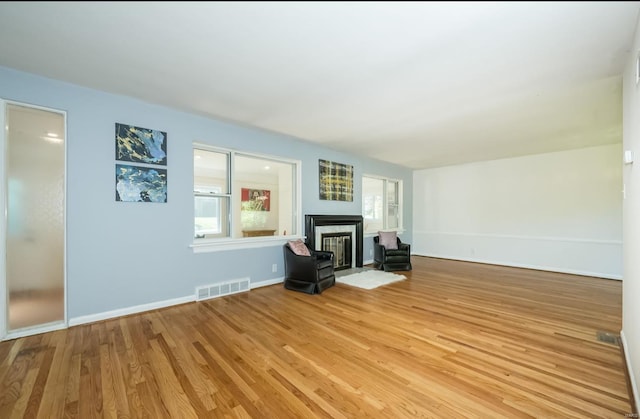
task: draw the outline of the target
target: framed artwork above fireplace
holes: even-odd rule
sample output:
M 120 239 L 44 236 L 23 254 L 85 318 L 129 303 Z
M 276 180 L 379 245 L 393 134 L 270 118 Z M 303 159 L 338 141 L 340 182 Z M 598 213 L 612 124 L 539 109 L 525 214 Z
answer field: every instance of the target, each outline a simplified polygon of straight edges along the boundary
M 322 200 L 346 201 L 353 202 L 353 179 L 354 175 L 353 166 L 319 159 L 319 198 Z

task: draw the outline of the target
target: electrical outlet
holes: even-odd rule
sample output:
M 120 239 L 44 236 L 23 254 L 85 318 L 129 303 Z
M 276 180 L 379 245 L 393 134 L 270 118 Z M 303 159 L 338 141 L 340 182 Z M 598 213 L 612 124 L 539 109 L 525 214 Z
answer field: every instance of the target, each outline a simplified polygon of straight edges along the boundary
M 370 249 L 369 252 L 369 256 L 373 256 L 373 249 Z
M 275 273 L 277 272 L 277 264 L 273 264 L 272 267 L 272 272 Z

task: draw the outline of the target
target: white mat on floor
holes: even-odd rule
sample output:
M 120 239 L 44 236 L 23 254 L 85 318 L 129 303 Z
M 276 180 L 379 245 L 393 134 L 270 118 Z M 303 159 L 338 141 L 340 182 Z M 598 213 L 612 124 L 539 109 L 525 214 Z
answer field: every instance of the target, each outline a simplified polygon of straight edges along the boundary
M 336 277 L 336 282 L 352 286 L 370 290 L 380 286 L 406 279 L 404 275 L 395 274 L 390 272 L 386 272 L 378 270 L 367 270 L 364 271 L 340 277 Z

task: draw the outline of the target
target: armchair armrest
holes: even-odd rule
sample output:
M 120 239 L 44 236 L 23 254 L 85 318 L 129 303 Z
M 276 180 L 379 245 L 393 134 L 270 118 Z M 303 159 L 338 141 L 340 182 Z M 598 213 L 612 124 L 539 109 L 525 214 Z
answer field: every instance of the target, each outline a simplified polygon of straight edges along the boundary
M 408 253 L 410 254 L 410 244 L 404 243 L 400 243 L 398 247 L 400 250 L 404 250 Z
M 314 257 L 321 260 L 333 260 L 334 256 L 334 253 L 329 251 L 321 251 L 315 250 L 311 252 Z
M 384 246 L 378 243 L 374 243 L 374 256 L 376 260 L 384 260 L 386 252 L 385 253 L 386 250 Z

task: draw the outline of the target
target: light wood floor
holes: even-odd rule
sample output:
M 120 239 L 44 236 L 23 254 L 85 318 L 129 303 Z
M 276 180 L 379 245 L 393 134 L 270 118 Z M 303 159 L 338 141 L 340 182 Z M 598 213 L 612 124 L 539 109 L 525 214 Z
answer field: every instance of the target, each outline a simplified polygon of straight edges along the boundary
M 595 339 L 598 331 L 618 333 L 621 327 L 621 283 L 617 281 L 420 257 L 415 257 L 407 280 L 369 291 L 339 284 L 316 296 L 285 290 L 280 284 L 203 302 L 192 303 L 0 343 L 0 418 L 114 417 L 181 418 L 251 417 L 256 418 L 392 418 L 415 417 L 442 418 L 622 418 L 631 412 L 619 346 Z

